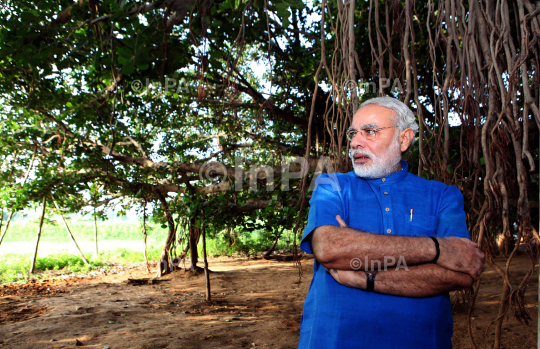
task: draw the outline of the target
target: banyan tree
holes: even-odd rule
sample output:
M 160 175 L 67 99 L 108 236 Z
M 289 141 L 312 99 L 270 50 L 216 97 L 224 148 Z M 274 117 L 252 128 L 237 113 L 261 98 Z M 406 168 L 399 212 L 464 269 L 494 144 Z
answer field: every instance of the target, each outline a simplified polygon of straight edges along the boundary
M 197 246 L 202 236 L 241 230 L 242 234 L 265 227 L 278 237 L 283 228 L 299 233 L 305 224 L 312 177 L 322 171 L 350 171 L 345 133 L 360 102 L 374 96 L 389 95 L 404 101 L 415 112 L 420 129 L 415 145 L 405 156 L 413 173 L 456 186 L 463 192 L 470 236 L 481 245 L 491 267 L 500 275 L 501 295 L 494 347 L 499 349 L 502 324 L 508 313 L 527 324 L 530 319 L 523 296 L 538 260 L 538 138 L 540 127 L 540 77 L 538 73 L 540 41 L 540 4 L 526 0 L 468 1 L 402 1 L 200 0 L 128 1 L 124 0 L 30 1 L 16 0 L 0 4 L 0 98 L 1 207 L 10 214 L 51 197 L 64 210 L 74 212 L 90 207 L 100 212 L 113 205 L 136 206 L 169 229 L 161 257 L 159 276 L 172 271 L 175 261 L 189 256 L 194 270 L 198 259 Z M 520 245 L 531 257 L 531 269 L 519 279 L 512 275 L 511 261 Z M 482 280 L 464 294 L 471 314 Z M 495 264 L 492 256 L 507 256 L 506 266 Z M 473 348 L 479 339 L 469 331 Z

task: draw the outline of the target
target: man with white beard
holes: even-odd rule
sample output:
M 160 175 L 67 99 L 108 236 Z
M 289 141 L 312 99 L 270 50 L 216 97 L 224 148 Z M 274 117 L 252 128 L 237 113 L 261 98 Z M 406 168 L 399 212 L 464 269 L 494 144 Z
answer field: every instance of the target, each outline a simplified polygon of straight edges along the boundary
M 299 348 L 419 349 L 452 348 L 453 323 L 449 291 L 470 287 L 483 271 L 484 255 L 471 240 L 467 230 L 462 196 L 458 189 L 436 181 L 430 181 L 408 173 L 408 164 L 400 157 L 412 146 L 418 128 L 412 111 L 400 101 L 389 97 L 379 97 L 364 102 L 355 114 L 347 135 L 350 141 L 350 154 L 354 171 L 342 174 L 320 174 L 310 204 L 308 221 L 300 247 L 306 252 L 315 255 L 313 278 L 303 308 Z

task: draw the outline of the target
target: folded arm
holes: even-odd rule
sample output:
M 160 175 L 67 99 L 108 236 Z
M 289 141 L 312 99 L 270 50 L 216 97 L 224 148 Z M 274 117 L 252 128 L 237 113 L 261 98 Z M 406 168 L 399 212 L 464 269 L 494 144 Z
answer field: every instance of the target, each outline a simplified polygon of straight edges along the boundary
M 356 270 L 353 260 L 358 259 L 362 262 L 362 270 L 370 270 L 370 266 L 374 263 L 384 264 L 386 259 L 386 267 L 394 267 L 402 256 L 405 260 L 407 265 L 414 265 L 429 262 L 435 258 L 436 252 L 435 244 L 430 238 L 422 237 L 389 236 L 362 232 L 350 228 L 327 225 L 316 228 L 311 235 L 311 248 L 317 260 L 327 269 Z M 367 265 L 365 262 L 367 256 Z
M 436 249 L 434 241 L 427 237 L 414 237 L 390 236 L 361 232 L 347 227 L 339 215 L 335 216 L 341 227 L 329 225 L 318 227 L 311 234 L 311 248 L 317 260 L 327 269 L 352 270 L 371 270 L 373 265 L 380 265 L 386 268 L 395 267 L 402 259 L 408 267 L 430 262 L 436 257 Z M 477 244 L 465 238 L 449 237 L 447 238 L 439 238 L 440 254 L 437 265 L 449 270 L 470 275 L 473 280 L 478 280 L 483 271 L 484 253 L 477 248 Z M 355 260 L 362 263 L 359 269 Z
M 398 296 L 411 297 L 428 297 L 459 289 L 467 288 L 471 287 L 473 280 L 468 274 L 452 271 L 434 264 L 424 264 L 403 268 L 399 267 L 395 269 L 378 271 L 374 283 L 374 292 Z M 362 271 L 355 271 L 330 269 L 329 272 L 337 282 L 345 286 L 365 290 L 367 282 L 366 272 Z

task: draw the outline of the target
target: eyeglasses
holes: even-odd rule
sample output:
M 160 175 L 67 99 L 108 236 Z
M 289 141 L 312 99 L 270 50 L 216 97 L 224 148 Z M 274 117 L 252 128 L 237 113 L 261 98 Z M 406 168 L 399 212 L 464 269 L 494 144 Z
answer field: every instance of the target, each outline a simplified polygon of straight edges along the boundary
M 356 137 L 357 133 L 359 133 L 367 140 L 375 140 L 377 136 L 377 132 L 378 132 L 385 129 L 393 128 L 397 128 L 399 126 L 391 126 L 389 127 L 375 128 L 369 127 L 371 128 L 365 128 L 360 130 L 350 129 L 347 131 L 346 135 L 349 141 L 351 141 Z

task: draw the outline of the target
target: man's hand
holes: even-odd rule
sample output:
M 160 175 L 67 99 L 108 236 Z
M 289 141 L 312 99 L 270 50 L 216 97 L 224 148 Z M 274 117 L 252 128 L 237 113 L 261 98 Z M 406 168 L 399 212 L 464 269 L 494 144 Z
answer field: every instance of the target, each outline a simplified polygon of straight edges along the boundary
M 343 219 L 338 215 L 336 215 L 336 219 L 338 222 L 340 226 L 340 227 L 344 228 L 348 227 L 347 226 Z
M 359 284 L 360 278 L 358 271 L 349 271 L 334 269 L 326 269 L 331 275 L 335 281 L 344 286 L 350 287 L 359 288 Z M 346 228 L 347 226 L 343 219 L 337 214 L 336 218 L 341 228 Z
M 477 244 L 466 238 L 450 237 L 446 238 L 439 238 L 440 256 L 436 263 L 438 265 L 447 269 L 468 274 L 476 281 L 479 279 L 481 274 L 484 270 L 484 254 L 481 250 L 477 248 Z
M 363 271 L 349 271 L 333 269 L 326 270 L 331 274 L 335 281 L 344 286 L 363 289 L 365 288 L 365 283 L 366 276 Z

